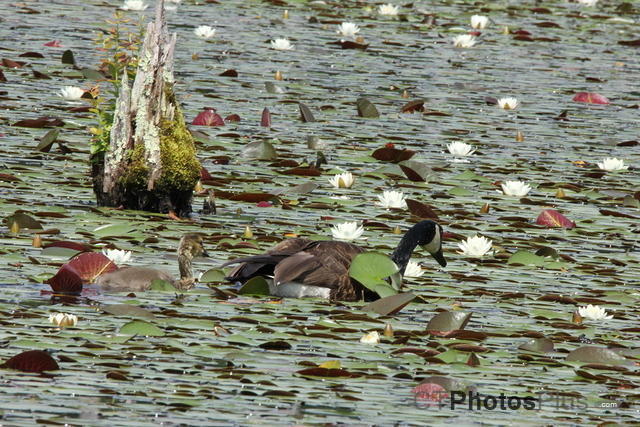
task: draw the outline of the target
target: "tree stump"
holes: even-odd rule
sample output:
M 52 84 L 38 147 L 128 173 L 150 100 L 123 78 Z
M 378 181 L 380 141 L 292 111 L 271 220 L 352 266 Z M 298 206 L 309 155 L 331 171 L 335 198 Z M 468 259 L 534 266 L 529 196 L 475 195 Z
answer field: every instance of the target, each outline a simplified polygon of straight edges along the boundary
M 194 139 L 186 126 L 183 114 L 176 99 L 174 91 L 173 60 L 176 34 L 169 35 L 165 20 L 163 0 L 158 0 L 155 20 L 147 25 L 146 34 L 139 55 L 139 61 L 134 82 L 130 88 L 127 73 L 122 73 L 121 89 L 116 103 L 108 150 L 95 156 L 92 169 L 93 185 L 98 205 L 156 212 L 173 212 L 179 216 L 188 216 L 191 212 L 193 190 L 200 176 L 201 167 L 196 155 Z

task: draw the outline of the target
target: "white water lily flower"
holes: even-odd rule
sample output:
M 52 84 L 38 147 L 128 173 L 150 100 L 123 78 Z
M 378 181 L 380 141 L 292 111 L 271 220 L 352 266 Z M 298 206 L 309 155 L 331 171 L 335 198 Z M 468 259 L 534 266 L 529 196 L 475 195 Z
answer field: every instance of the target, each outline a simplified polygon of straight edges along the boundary
M 355 37 L 355 34 L 359 32 L 361 30 L 360 29 L 357 24 L 350 22 L 342 22 L 338 28 L 337 33 L 345 37 Z
M 463 34 L 455 37 L 453 40 L 454 47 L 459 48 L 469 48 L 473 47 L 476 43 L 476 37 L 472 35 L 468 34 Z
M 360 340 L 361 343 L 373 345 L 381 343 L 380 342 L 380 336 L 378 332 L 377 331 L 373 331 L 364 335 Z
M 489 18 L 486 16 L 478 15 L 474 15 L 470 17 L 471 26 L 472 28 L 477 29 L 485 29 L 489 22 Z
M 145 10 L 148 6 L 144 1 L 140 0 L 126 0 L 121 8 L 123 10 L 140 11 Z
M 407 205 L 405 199 L 404 193 L 400 191 L 384 191 L 382 195 L 378 195 L 379 202 L 376 202 L 377 205 L 386 208 L 395 208 L 406 209 Z
M 598 1 L 599 0 L 577 0 L 577 3 L 582 4 L 582 5 L 591 7 L 596 5 Z
M 331 229 L 332 235 L 334 239 L 338 240 L 342 240 L 349 241 L 357 239 L 363 234 L 364 230 L 363 226 L 354 221 L 355 222 L 346 222 L 339 224 L 334 225 Z
M 288 39 L 284 38 L 280 38 L 271 41 L 271 48 L 275 50 L 292 50 L 295 46 L 291 44 Z
M 463 157 L 471 155 L 476 151 L 472 145 L 463 142 L 455 141 L 447 145 L 447 151 L 454 156 L 459 157 Z
M 114 249 L 102 249 L 102 253 L 114 263 L 118 265 L 119 264 L 125 264 L 130 260 L 132 253 L 131 251 L 122 250 Z
M 492 246 L 492 241 L 485 237 L 476 235 L 468 238 L 464 241 L 458 244 L 458 247 L 463 251 L 458 253 L 471 257 L 476 257 L 478 258 L 483 256 L 489 252 Z
M 497 100 L 498 106 L 503 109 L 506 110 L 512 110 L 516 109 L 519 105 L 519 101 L 514 97 L 504 97 L 506 98 L 501 98 Z
M 503 194 L 509 196 L 513 196 L 522 197 L 526 195 L 531 189 L 529 185 L 521 181 L 507 181 L 501 184 Z
M 205 25 L 201 25 L 194 29 L 194 33 L 197 37 L 205 39 L 208 39 L 214 37 L 216 31 L 213 27 Z
M 596 163 L 600 169 L 607 171 L 611 171 L 626 170 L 629 166 L 624 164 L 624 160 L 615 158 L 606 158 L 601 162 Z
M 595 320 L 608 320 L 613 318 L 613 315 L 607 315 L 606 310 L 602 307 L 590 304 L 586 306 L 579 307 L 578 314 L 582 317 L 586 319 Z
M 77 316 L 72 314 L 60 313 L 52 313 L 49 317 L 49 322 L 59 327 L 76 326 L 78 320 Z
M 333 177 L 328 180 L 335 188 L 350 188 L 353 184 L 355 180 L 351 172 L 343 172 L 345 173 L 337 174 Z
M 413 261 L 409 261 L 405 269 L 405 271 L 403 277 L 408 278 L 416 278 L 421 277 L 424 273 L 424 271 L 419 264 Z
M 394 5 L 390 3 L 386 4 L 383 4 L 378 7 L 378 14 L 383 15 L 390 16 L 394 16 L 398 15 L 399 10 L 399 6 Z
M 64 86 L 64 87 L 60 89 L 60 96 L 67 100 L 77 100 L 81 98 L 84 94 L 85 92 L 86 91 L 81 88 L 73 86 Z

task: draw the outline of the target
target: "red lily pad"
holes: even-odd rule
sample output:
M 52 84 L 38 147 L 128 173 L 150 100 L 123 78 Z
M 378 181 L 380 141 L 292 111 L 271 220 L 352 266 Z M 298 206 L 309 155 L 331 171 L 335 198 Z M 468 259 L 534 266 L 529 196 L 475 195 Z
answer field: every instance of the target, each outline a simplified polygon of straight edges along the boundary
M 261 121 L 260 125 L 263 127 L 271 127 L 271 115 L 268 109 L 268 108 L 265 107 L 262 112 Z
M 56 127 L 60 126 L 64 126 L 64 122 L 57 118 L 42 117 L 35 119 L 27 119 L 16 122 L 11 126 L 35 128 Z
M 548 210 L 543 210 L 537 218 L 535 223 L 548 227 L 560 227 L 570 229 L 576 227 L 576 224 L 557 211 L 552 209 L 546 209 Z
M 75 250 L 82 252 L 89 251 L 92 249 L 88 245 L 76 242 L 70 241 L 56 241 L 45 244 L 42 248 L 57 247 L 65 248 Z
M 372 157 L 380 161 L 397 163 L 412 158 L 416 153 L 415 151 L 407 149 L 402 149 L 402 150 L 392 147 L 384 147 L 376 150 L 372 153 Z
M 205 126 L 224 126 L 224 121 L 221 116 L 217 114 L 215 109 L 211 108 L 205 108 L 204 111 L 200 112 L 192 122 L 192 125 Z
M 579 92 L 573 97 L 573 101 L 576 102 L 605 105 L 610 104 L 610 101 L 604 96 L 597 93 L 583 92 Z
M 241 120 L 240 116 L 237 114 L 232 114 L 225 117 L 224 121 L 227 122 L 240 122 Z
M 91 283 L 99 276 L 104 273 L 107 273 L 116 270 L 118 267 L 107 257 L 104 254 L 96 252 L 85 253 L 79 254 L 66 264 L 75 270 L 78 275 L 84 283 Z
M 431 402 L 437 403 L 450 396 L 445 388 L 438 384 L 434 383 L 422 383 L 412 389 L 412 391 L 415 395 L 416 402 L 424 404 Z
M 54 40 L 49 42 L 48 42 L 44 44 L 44 46 L 51 47 L 62 47 L 62 45 L 60 41 L 58 40 Z
M 55 360 L 47 352 L 39 350 L 29 350 L 21 353 L 11 358 L 4 363 L 0 367 L 18 370 L 25 372 L 32 372 L 39 373 L 45 371 L 59 370 L 59 366 Z
M 54 292 L 61 293 L 81 293 L 83 282 L 80 276 L 76 270 L 68 264 L 64 264 L 55 275 L 46 281 L 45 283 L 49 284 Z

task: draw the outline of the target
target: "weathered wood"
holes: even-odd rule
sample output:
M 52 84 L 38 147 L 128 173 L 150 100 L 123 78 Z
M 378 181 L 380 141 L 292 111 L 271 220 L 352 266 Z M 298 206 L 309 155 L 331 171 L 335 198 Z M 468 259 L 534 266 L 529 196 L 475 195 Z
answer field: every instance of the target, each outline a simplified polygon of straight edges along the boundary
M 110 146 L 104 158 L 104 178 L 102 187 L 102 191 L 106 193 L 111 193 L 115 188 L 118 178 L 124 173 L 123 168 L 127 151 L 133 147 L 131 122 L 130 115 L 131 92 L 128 81 L 128 75 L 125 71 L 122 77 L 120 94 L 116 106 L 114 114 L 114 119 L 110 135 Z

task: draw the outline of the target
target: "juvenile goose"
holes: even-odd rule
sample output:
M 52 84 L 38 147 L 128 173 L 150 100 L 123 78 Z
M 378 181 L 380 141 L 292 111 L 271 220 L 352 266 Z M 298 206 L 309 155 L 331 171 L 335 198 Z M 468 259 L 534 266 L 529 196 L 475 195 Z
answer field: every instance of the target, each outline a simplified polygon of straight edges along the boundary
M 186 234 L 180 239 L 178 247 L 178 262 L 180 274 L 180 279 L 174 279 L 173 275 L 165 270 L 161 270 L 149 267 L 124 267 L 111 272 L 100 275 L 95 281 L 103 290 L 117 292 L 121 291 L 138 292 L 148 290 L 153 280 L 158 279 L 166 281 L 170 283 L 178 290 L 187 290 L 193 287 L 195 280 L 193 276 L 192 261 L 194 257 L 201 256 L 209 256 L 203 246 L 203 239 L 201 235 L 193 234 Z
M 349 277 L 349 267 L 354 257 L 366 250 L 354 244 L 337 241 L 314 241 L 303 238 L 294 238 L 283 241 L 263 254 L 228 261 L 222 266 L 241 263 L 229 273 L 227 279 L 233 282 L 244 282 L 255 276 L 273 276 L 273 281 L 269 283 L 271 295 L 284 297 L 317 297 L 349 301 L 357 300 L 363 298 L 370 299 L 375 296 L 359 283 Z M 442 229 L 440 225 L 430 220 L 424 220 L 411 227 L 402 238 L 391 257 L 403 274 L 415 248 L 419 245 L 431 254 L 442 267 L 446 266 L 446 261 L 443 256 L 441 243 Z

